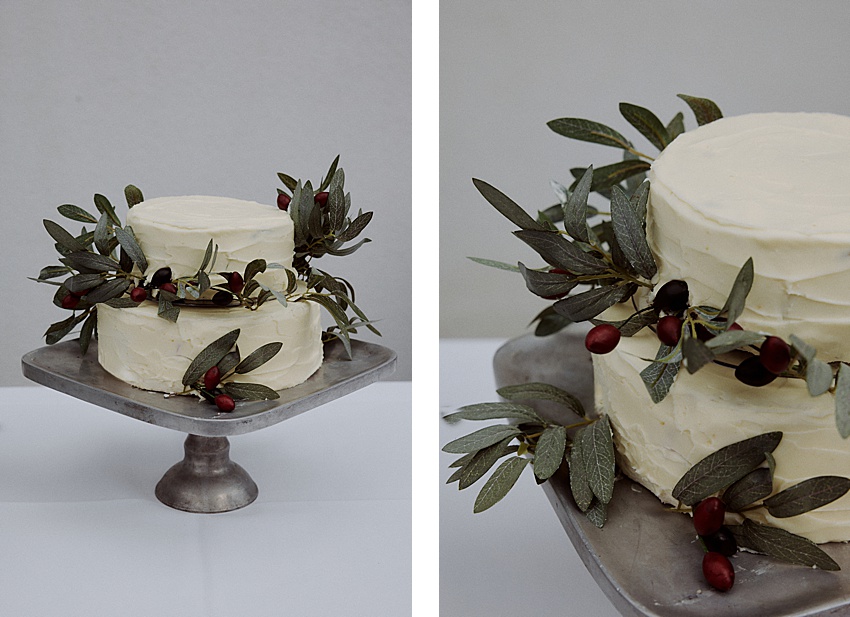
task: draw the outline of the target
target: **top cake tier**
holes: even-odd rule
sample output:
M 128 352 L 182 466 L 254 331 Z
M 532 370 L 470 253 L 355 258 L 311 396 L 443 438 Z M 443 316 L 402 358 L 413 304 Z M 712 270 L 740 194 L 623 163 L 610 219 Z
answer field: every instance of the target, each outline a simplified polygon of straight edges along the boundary
M 764 331 L 786 338 L 793 333 L 816 347 L 821 360 L 850 359 L 850 184 L 845 179 L 850 166 L 850 118 L 829 114 L 799 113 L 769 113 L 724 118 L 678 136 L 652 164 L 648 230 L 649 242 L 659 264 L 659 282 L 681 278 L 689 283 L 692 304 L 723 305 L 738 272 L 748 258 L 754 258 L 755 282 L 739 322 L 748 330 Z
M 132 227 L 148 262 L 147 276 L 151 276 L 158 268 L 170 266 L 174 278 L 194 276 L 202 262 L 210 239 L 218 246 L 218 255 L 212 271 L 217 272 L 243 271 L 250 261 L 260 258 L 291 268 L 294 250 L 294 226 L 288 213 L 275 207 L 254 202 L 220 197 L 202 196 L 159 197 L 144 201 L 129 210 L 126 223 Z M 259 281 L 276 288 L 287 285 L 284 270 L 270 270 L 257 277 Z

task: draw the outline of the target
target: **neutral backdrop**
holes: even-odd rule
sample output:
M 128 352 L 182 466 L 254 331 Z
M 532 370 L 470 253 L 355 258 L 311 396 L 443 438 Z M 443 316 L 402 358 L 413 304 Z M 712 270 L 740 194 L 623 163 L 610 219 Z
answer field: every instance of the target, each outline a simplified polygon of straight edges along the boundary
M 411 174 L 411 7 L 405 0 L 293 0 L 98 2 L 28 2 L 0 1 L 0 262 L 3 272 L 2 296 L 4 307 L 0 385 L 24 385 L 19 357 L 42 344 L 46 326 L 65 317 L 50 301 L 55 288 L 26 280 L 56 260 L 52 242 L 40 222 L 45 218 L 60 220 L 55 207 L 66 202 L 92 209 L 93 194 L 104 193 L 124 216 L 123 186 L 136 183 L 148 197 L 208 193 L 274 204 L 279 172 L 317 182 L 339 153 L 354 207 L 375 212 L 365 235 L 374 240 L 348 258 L 323 258 L 320 266 L 353 282 L 359 304 L 371 318 L 380 320 L 381 340 L 367 332 L 359 337 L 395 348 L 400 358 L 394 380 L 411 378 L 410 178 Z

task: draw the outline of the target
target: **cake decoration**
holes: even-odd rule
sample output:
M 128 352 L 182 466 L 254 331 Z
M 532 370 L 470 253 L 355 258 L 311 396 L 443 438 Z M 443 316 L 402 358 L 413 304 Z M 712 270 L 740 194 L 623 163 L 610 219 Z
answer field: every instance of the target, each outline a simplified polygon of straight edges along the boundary
M 798 245 L 817 246 L 822 237 L 777 206 L 766 221 L 754 204 L 765 201 L 771 206 L 788 191 L 776 185 L 777 172 L 759 184 L 724 161 L 730 157 L 738 166 L 765 157 L 780 168 L 808 165 L 809 186 L 822 180 L 814 165 L 830 170 L 850 158 L 850 121 L 825 114 L 768 114 L 724 119 L 717 104 L 707 99 L 679 94 L 694 113 L 699 129 L 685 136 L 683 113 L 665 124 L 648 109 L 627 103 L 619 105 L 623 117 L 663 154 L 654 158 L 640 151 L 618 131 L 597 122 L 575 118 L 554 119 L 547 126 L 560 135 L 623 150 L 623 161 L 598 167 L 573 168 L 570 188 L 551 182 L 559 203 L 532 216 L 498 189 L 479 179 L 472 180 L 484 198 L 520 229 L 514 233 L 546 262 L 542 268 L 472 257 L 477 263 L 519 273 L 531 293 L 554 302 L 535 317 L 537 335 L 549 335 L 575 322 L 592 322 L 584 344 L 593 355 L 596 386 L 596 414 L 588 413 L 571 393 L 546 383 L 519 384 L 496 391 L 504 401 L 467 406 L 446 417 L 448 421 L 507 419 L 513 424 L 490 426 L 447 444 L 443 451 L 462 454 L 449 481 L 467 489 L 506 456 L 481 489 L 473 510 L 480 512 L 500 501 L 530 464 L 539 483 L 547 480 L 565 462 L 575 503 L 598 528 L 603 526 L 617 470 L 643 484 L 665 502 L 702 520 L 713 506 L 712 526 L 697 526 L 705 549 L 704 574 L 715 589 L 729 590 L 735 575 L 719 548 L 732 543 L 791 562 L 827 569 L 839 568 L 815 543 L 850 539 L 850 505 L 843 499 L 850 485 L 850 448 L 843 441 L 850 433 L 850 369 L 836 342 L 823 336 L 825 297 L 842 306 L 840 292 L 826 281 L 847 268 L 837 242 L 828 237 L 824 283 L 782 283 L 775 264 L 757 264 L 748 246 L 785 264 L 800 257 Z M 577 417 L 568 426 L 548 421 L 519 399 L 557 401 Z M 845 193 L 812 187 L 818 213 L 839 218 Z M 770 251 L 747 240 L 776 226 L 784 251 Z M 736 190 L 723 202 L 716 198 L 710 169 Z M 608 214 L 587 203 L 592 192 L 611 200 Z M 687 244 L 672 234 L 674 223 L 694 227 Z M 831 452 L 817 461 L 804 452 L 815 443 Z M 712 239 L 727 241 L 723 234 L 732 237 L 722 248 L 722 266 L 711 246 Z M 740 233 L 723 208 L 743 212 Z M 819 311 L 810 327 L 800 306 Z M 698 406 L 708 391 L 714 397 L 705 408 Z M 783 426 L 795 429 L 784 441 Z

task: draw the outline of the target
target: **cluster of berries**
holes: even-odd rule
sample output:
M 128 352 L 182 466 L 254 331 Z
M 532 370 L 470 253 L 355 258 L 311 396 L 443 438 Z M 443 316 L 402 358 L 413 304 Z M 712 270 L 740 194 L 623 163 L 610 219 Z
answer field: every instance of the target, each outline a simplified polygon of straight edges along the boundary
M 724 524 L 726 508 L 724 503 L 719 497 L 709 497 L 700 502 L 693 510 L 693 523 L 703 545 L 705 552 L 702 563 L 702 567 L 704 578 L 713 588 L 723 592 L 728 591 L 733 586 L 735 577 L 734 570 L 729 558 L 737 553 L 738 548 L 736 540 L 732 533 Z
M 218 366 L 213 366 L 204 374 L 203 381 L 205 390 L 209 391 L 215 394 L 214 398 L 214 402 L 220 411 L 225 412 L 232 412 L 235 408 L 235 400 L 229 395 L 225 393 L 215 393 L 216 389 L 220 382 L 222 376 L 221 371 Z
M 291 196 L 282 192 L 277 195 L 277 205 L 280 210 L 287 211 L 291 202 Z M 324 191 L 314 194 L 314 202 L 324 207 L 327 204 L 329 193 Z

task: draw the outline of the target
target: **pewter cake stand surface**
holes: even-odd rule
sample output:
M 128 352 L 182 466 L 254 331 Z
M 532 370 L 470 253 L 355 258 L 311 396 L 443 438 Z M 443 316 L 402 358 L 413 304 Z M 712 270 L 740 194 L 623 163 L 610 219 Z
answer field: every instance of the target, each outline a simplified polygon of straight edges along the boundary
M 227 437 L 259 430 L 288 419 L 362 388 L 392 373 L 396 364 L 396 352 L 378 345 L 352 340 L 352 361 L 346 358 L 341 343 L 333 341 L 324 345 L 324 363 L 307 381 L 295 387 L 279 391 L 280 399 L 239 403 L 234 412 L 223 414 L 213 405 L 192 396 L 167 396 L 133 387 L 107 373 L 97 361 L 96 342 L 92 341 L 88 354 L 83 357 L 75 340 L 33 350 L 22 358 L 23 373 L 28 378 L 43 385 L 113 411 L 156 425 L 187 433 L 184 459 L 168 470 L 156 487 L 155 494 L 160 501 L 179 510 L 202 513 L 225 512 L 246 506 L 256 500 L 258 488 L 247 472 L 229 459 L 229 442 Z
M 570 492 L 568 475 L 563 468 L 542 486 L 562 525 L 586 567 L 609 599 L 622 614 L 632 617 L 801 617 L 850 616 L 850 545 L 833 543 L 820 546 L 843 567 L 840 572 L 829 572 L 791 565 L 759 555 L 739 552 L 732 560 L 736 575 L 734 587 L 727 593 L 716 592 L 706 584 L 701 574 L 702 549 L 696 539 L 690 517 L 670 512 L 647 490 L 627 478 L 617 479 L 604 529 L 598 529 L 576 508 Z M 592 410 L 593 384 L 590 357 L 583 344 L 584 331 L 569 329 L 542 339 L 530 335 L 511 340 L 497 351 L 493 362 L 498 387 L 532 381 L 546 381 L 574 393 Z M 572 617 L 571 608 L 565 607 L 562 615 Z M 537 409 L 545 415 L 551 408 Z

